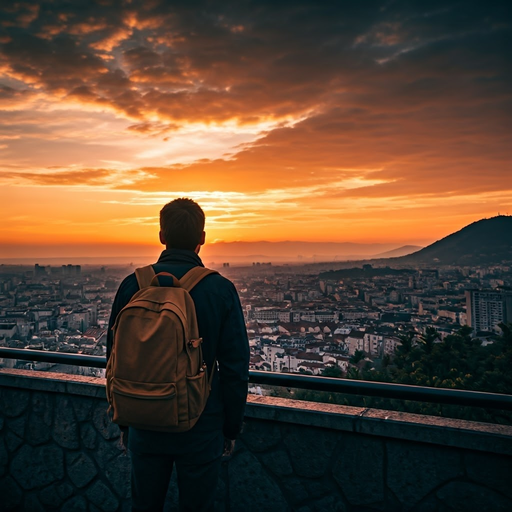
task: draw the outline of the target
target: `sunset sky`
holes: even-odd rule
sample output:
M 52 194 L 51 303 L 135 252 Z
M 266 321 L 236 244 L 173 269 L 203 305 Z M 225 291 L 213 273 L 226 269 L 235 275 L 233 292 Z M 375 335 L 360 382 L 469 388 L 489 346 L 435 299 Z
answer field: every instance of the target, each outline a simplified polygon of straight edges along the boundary
M 158 213 L 163 204 L 182 195 L 198 200 L 206 212 L 208 241 L 286 240 L 412 244 L 426 245 L 478 219 L 512 212 L 512 9 L 509 2 L 477 1 L 261 1 L 205 2 L 123 1 L 52 1 L 2 2 L 0 22 L 0 169 L 1 191 L 0 258 L 50 256 L 106 256 L 152 254 L 158 251 Z

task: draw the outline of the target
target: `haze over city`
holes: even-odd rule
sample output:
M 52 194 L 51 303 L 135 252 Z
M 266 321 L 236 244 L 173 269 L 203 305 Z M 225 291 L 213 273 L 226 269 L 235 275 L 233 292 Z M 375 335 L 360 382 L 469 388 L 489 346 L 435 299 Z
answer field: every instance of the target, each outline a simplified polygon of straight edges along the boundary
M 27 2 L 5 5 L 1 10 L 0 109 L 1 199 L 0 258 L 151 256 L 158 254 L 158 209 L 169 200 L 183 195 L 197 200 L 206 211 L 209 243 L 271 241 L 387 243 L 381 252 L 407 244 L 425 246 L 479 219 L 512 212 L 511 133 L 510 7 L 504 2 L 293 2 L 229 2 L 171 5 L 164 2 Z

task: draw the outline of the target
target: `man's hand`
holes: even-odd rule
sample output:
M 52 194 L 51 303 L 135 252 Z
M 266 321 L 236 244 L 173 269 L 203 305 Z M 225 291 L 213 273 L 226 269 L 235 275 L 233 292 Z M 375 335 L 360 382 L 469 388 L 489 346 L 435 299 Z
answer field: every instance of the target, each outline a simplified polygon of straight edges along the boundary
M 223 457 L 227 457 L 231 456 L 234 450 L 235 444 L 235 440 L 233 440 L 225 438 L 224 441 L 224 450 L 222 455 Z
M 128 439 L 129 431 L 127 427 L 122 427 L 121 430 L 121 435 L 120 439 L 121 445 L 125 453 L 127 452 L 128 446 Z

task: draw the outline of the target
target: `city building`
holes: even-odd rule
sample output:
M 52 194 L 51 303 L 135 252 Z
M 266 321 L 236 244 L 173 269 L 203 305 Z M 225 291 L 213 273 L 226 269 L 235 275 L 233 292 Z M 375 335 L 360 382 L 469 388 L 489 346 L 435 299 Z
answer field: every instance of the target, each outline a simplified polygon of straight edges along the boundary
M 467 313 L 467 323 L 476 332 L 500 332 L 499 323 L 512 322 L 512 293 L 492 290 L 482 290 L 472 289 L 466 291 Z

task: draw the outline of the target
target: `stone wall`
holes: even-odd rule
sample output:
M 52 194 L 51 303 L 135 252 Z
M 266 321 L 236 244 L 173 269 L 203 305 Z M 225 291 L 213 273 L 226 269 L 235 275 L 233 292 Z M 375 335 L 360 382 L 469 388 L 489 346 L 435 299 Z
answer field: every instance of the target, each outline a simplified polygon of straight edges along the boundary
M 377 410 L 250 396 L 247 408 L 245 428 L 233 456 L 223 464 L 216 506 L 221 512 L 280 511 L 454 511 L 510 511 L 512 507 L 512 429 L 508 427 Z M 116 511 L 130 509 L 129 473 L 131 462 L 120 446 L 119 429 L 107 418 L 104 386 L 96 378 L 0 369 L 0 510 Z M 176 486 L 173 479 L 168 496 L 167 511 L 176 510 Z

